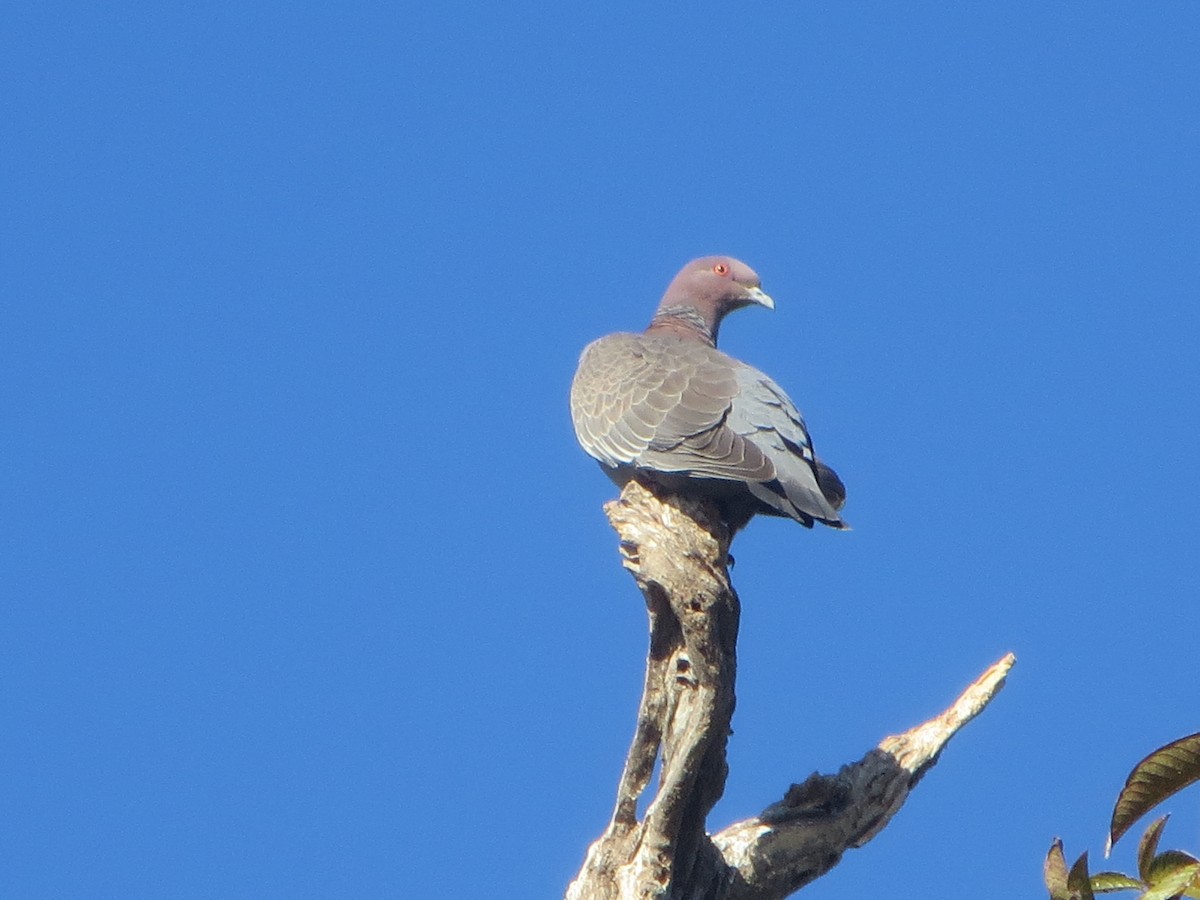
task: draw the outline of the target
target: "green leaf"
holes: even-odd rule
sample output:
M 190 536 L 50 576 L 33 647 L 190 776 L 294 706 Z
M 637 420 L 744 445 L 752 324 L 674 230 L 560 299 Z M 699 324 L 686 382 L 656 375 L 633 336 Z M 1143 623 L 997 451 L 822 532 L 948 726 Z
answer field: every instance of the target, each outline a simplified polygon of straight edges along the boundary
M 1139 818 L 1163 800 L 1200 779 L 1200 732 L 1175 741 L 1156 750 L 1136 765 L 1128 777 L 1118 797 L 1114 808 L 1106 850 L 1106 854 Z
M 1150 886 L 1139 900 L 1169 900 L 1180 897 L 1193 883 L 1200 872 L 1200 860 L 1182 851 L 1168 850 L 1153 859 L 1147 880 Z
M 1143 890 L 1147 885 L 1143 882 L 1121 873 L 1107 871 L 1092 875 L 1089 881 L 1094 892 L 1107 893 L 1123 890 Z
M 1061 839 L 1055 838 L 1046 856 L 1043 874 L 1045 884 L 1050 894 L 1051 900 L 1070 900 L 1070 893 L 1067 882 L 1068 874 L 1063 851 L 1063 845 Z
M 1095 900 L 1088 875 L 1087 860 L 1087 852 L 1084 852 L 1073 865 L 1068 875 L 1067 882 L 1072 900 Z
M 1165 815 L 1158 819 L 1147 828 L 1140 841 L 1137 855 L 1138 871 L 1142 879 L 1148 880 L 1151 865 L 1157 853 L 1158 846 L 1161 835 L 1169 816 Z

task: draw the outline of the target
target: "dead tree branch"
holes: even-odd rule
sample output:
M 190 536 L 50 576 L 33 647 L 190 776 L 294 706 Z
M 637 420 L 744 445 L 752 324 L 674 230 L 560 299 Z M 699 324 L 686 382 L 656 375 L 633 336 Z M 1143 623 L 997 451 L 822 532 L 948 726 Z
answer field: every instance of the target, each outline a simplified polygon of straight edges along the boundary
M 888 738 L 859 761 L 830 776 L 814 774 L 760 814 L 710 836 L 705 829 L 706 816 L 723 793 L 727 773 L 726 746 L 733 712 L 739 603 L 728 577 L 728 534 L 715 508 L 706 501 L 672 495 L 660 496 L 634 481 L 605 509 L 619 537 L 623 562 L 643 592 L 650 619 L 650 646 L 636 729 L 619 784 L 614 812 L 604 834 L 590 847 L 583 868 L 566 892 L 569 900 L 779 900 L 833 868 L 847 848 L 862 846 L 886 825 L 953 735 L 984 708 L 999 691 L 1014 660 L 1011 654 L 990 667 L 946 712 L 906 733 Z M 661 755 L 658 787 L 639 821 L 636 808 Z

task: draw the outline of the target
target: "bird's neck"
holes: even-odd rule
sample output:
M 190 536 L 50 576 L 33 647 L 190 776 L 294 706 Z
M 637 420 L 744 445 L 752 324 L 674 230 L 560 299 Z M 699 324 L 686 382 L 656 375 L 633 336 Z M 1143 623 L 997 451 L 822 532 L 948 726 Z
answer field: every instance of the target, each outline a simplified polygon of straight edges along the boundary
M 715 348 L 719 323 L 712 322 L 692 306 L 683 305 L 659 307 L 646 331 L 647 334 L 668 334 L 692 341 L 699 341 Z

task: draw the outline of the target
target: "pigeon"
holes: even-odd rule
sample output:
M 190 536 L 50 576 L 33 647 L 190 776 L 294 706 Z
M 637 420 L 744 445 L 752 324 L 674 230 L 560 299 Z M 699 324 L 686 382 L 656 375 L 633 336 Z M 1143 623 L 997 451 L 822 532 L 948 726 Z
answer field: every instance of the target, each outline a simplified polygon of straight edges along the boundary
M 729 257 L 715 256 L 690 261 L 672 280 L 647 329 L 641 334 L 615 332 L 585 347 L 571 386 L 570 404 L 574 430 L 581 446 L 620 488 L 635 478 L 671 492 L 708 497 L 717 503 L 732 534 L 744 527 L 755 514 L 790 518 L 811 529 L 815 521 L 839 529 L 849 528 L 840 516 L 846 490 L 836 472 L 816 457 L 804 419 L 792 400 L 768 375 L 717 350 L 718 330 L 726 313 L 752 305 L 774 309 L 774 301 L 762 290 L 760 278 L 748 265 Z

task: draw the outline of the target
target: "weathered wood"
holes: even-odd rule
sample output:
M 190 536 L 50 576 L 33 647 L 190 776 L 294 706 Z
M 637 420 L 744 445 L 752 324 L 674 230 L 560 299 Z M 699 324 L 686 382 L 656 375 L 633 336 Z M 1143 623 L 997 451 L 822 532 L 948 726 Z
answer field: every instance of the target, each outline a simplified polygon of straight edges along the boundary
M 732 870 L 727 889 L 716 895 L 726 900 L 773 900 L 786 897 L 835 866 L 846 849 L 863 846 L 885 827 L 955 733 L 987 706 L 1004 684 L 1015 657 L 1010 653 L 989 667 L 944 713 L 904 733 L 886 738 L 858 762 L 844 766 L 837 775 L 813 775 L 801 785 L 793 785 L 782 800 L 768 807 L 759 816 L 739 822 L 713 835 L 712 840 L 724 863 Z
M 859 761 L 828 777 L 815 774 L 760 814 L 710 836 L 705 829 L 706 816 L 723 793 L 727 773 L 726 748 L 735 701 L 736 645 L 740 608 L 728 575 L 729 536 L 716 507 L 707 501 L 673 495 L 661 496 L 633 481 L 605 509 L 619 537 L 623 562 L 643 592 L 649 616 L 650 648 L 635 732 L 618 786 L 616 804 L 606 832 L 590 847 L 582 869 L 567 891 L 567 900 L 769 900 L 785 897 L 835 866 L 846 849 L 863 845 L 886 825 L 953 735 L 988 704 L 1002 686 L 1014 659 L 1010 654 L 991 667 L 945 713 L 903 734 L 888 738 Z M 649 786 L 656 760 L 661 760 L 659 781 L 641 819 L 637 817 L 638 801 Z

